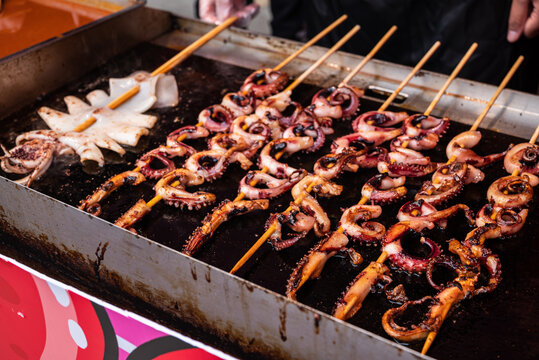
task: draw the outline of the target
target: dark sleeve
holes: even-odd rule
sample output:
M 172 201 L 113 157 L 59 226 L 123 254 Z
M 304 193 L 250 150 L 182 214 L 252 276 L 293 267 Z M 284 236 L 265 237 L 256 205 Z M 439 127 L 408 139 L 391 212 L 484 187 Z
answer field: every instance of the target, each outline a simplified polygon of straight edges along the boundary
M 295 40 L 305 40 L 305 34 L 301 34 L 305 29 L 305 23 L 302 8 L 302 0 L 271 0 L 272 22 L 271 20 L 272 35 Z

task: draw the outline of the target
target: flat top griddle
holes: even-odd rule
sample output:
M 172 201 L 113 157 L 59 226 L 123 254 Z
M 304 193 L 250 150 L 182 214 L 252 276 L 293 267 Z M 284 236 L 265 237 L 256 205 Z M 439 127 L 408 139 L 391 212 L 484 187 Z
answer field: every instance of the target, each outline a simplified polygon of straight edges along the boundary
M 487 242 L 487 247 L 500 256 L 504 278 L 500 286 L 492 293 L 464 301 L 449 315 L 428 355 L 444 359 L 454 358 L 471 359 L 478 356 L 506 358 L 518 354 L 522 358 L 538 358 L 539 344 L 535 327 L 539 308 L 536 297 L 539 284 L 535 260 L 539 254 L 536 231 L 538 224 L 536 195 L 526 224 L 516 237 Z M 81 166 L 76 156 L 57 159 L 46 174 L 32 185 L 35 190 L 74 206 L 112 175 L 133 168 L 136 160 L 142 153 L 164 143 L 168 133 L 181 126 L 194 124 L 201 109 L 219 101 L 226 92 L 237 90 L 250 70 L 194 56 L 172 71 L 178 80 L 180 100 L 178 107 L 149 111 L 159 116 L 158 123 L 136 148 L 127 149 L 125 159 L 105 150 L 107 164 L 102 170 L 90 165 Z M 42 105 L 65 111 L 63 96 L 75 95 L 81 98 L 93 89 L 108 89 L 108 78 L 121 77 L 140 69 L 151 70 L 175 54 L 171 49 L 144 43 L 110 61 L 106 65 L 86 75 L 78 81 L 40 98 L 34 104 L 0 121 L 0 143 L 10 147 L 20 132 L 46 127 L 35 111 Z M 269 210 L 235 218 L 221 226 L 210 242 L 203 247 L 194 257 L 227 272 L 264 231 L 264 224 L 272 212 L 283 211 L 292 199 L 288 193 L 271 201 Z M 363 264 L 354 268 L 346 258 L 336 256 L 328 262 L 320 279 L 307 282 L 298 294 L 298 301 L 330 314 L 335 302 L 353 278 L 370 262 L 378 257 L 381 249 L 354 244 L 354 248 L 365 257 Z M 266 243 L 239 272 L 239 276 L 280 294 L 284 294 L 286 282 L 296 263 L 318 240 L 311 234 L 291 248 L 277 253 Z M 212 207 L 194 211 L 182 210 L 160 203 L 135 228 L 140 234 L 171 248 L 181 250 L 185 241 Z M 377 172 L 373 168 L 356 173 L 345 173 L 335 181 L 345 187 L 340 197 L 320 200 L 335 228 L 342 214 L 341 210 L 358 202 L 362 185 Z M 135 187 L 120 189 L 103 202 L 103 218 L 112 222 L 141 197 L 148 201 L 154 196 L 152 180 Z M 381 336 L 387 337 L 381 326 L 382 313 L 394 306 L 380 294 L 370 294 L 362 308 L 349 322 Z M 486 189 L 495 179 L 506 175 L 500 162 L 485 169 L 486 179 L 482 183 L 468 185 L 461 195 L 447 206 L 460 202 L 469 205 L 476 213 L 486 201 Z M 202 185 L 199 190 L 216 193 L 217 202 L 236 197 L 239 182 L 246 172 L 234 163 L 227 171 L 225 177 Z M 410 300 L 437 293 L 427 283 L 423 275 L 410 275 L 397 271 L 392 271 L 395 284 L 403 283 Z M 527 140 L 482 129 L 483 139 L 474 150 L 481 154 L 503 151 L 511 143 L 519 143 Z M 352 130 L 349 123 L 335 122 L 335 134 L 330 136 L 323 149 L 312 154 L 297 154 L 286 159 L 287 163 L 310 170 L 317 158 L 329 152 L 329 141 Z M 434 229 L 429 235 L 447 250 L 447 241 L 452 238 L 462 239 L 471 228 L 465 225 L 464 217 L 458 215 L 450 220 L 447 230 Z M 452 137 L 469 127 L 453 122 L 437 148 L 427 153 L 434 161 L 445 161 L 445 146 Z M 293 99 L 307 105 L 318 87 L 302 85 L 294 91 Z M 385 206 L 380 220 L 386 227 L 397 222 L 395 216 L 403 200 L 396 205 Z M 408 178 L 408 200 L 412 198 L 424 179 Z M 375 110 L 379 105 L 376 101 L 362 100 L 361 112 Z M 405 242 L 405 249 L 420 255 L 421 249 Z M 206 149 L 205 140 L 192 143 L 198 150 Z M 420 350 L 422 342 L 408 345 L 413 349 Z M 197 276 L 190 274 L 178 274 L 178 276 Z M 2 174 L 10 179 L 15 176 Z

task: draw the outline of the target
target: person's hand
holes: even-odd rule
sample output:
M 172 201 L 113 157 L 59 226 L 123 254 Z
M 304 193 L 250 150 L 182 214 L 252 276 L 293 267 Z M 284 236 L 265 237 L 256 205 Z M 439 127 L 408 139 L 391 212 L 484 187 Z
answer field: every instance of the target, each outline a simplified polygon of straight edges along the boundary
M 222 22 L 232 16 L 238 17 L 237 25 L 243 27 L 247 25 L 254 16 L 258 13 L 259 5 L 255 3 L 246 6 L 246 0 L 199 0 L 199 15 L 202 20 L 217 24 Z
M 539 33 L 539 0 L 513 0 L 511 7 L 508 26 L 507 40 L 510 42 L 516 42 L 523 33 L 528 38 L 536 37 Z

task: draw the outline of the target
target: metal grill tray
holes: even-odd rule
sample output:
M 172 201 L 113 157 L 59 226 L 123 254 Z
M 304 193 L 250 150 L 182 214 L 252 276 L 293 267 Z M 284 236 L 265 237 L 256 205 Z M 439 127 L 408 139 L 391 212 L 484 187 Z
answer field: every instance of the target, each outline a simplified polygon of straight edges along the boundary
M 211 241 L 192 259 L 178 253 L 185 240 L 211 208 L 190 212 L 159 204 L 137 227 L 140 237 L 74 209 L 78 202 L 113 174 L 132 168 L 135 160 L 141 153 L 162 143 L 169 132 L 185 124 L 194 124 L 201 109 L 220 100 L 225 91 L 235 91 L 251 70 L 205 58 L 193 57 L 172 71 L 180 87 L 181 101 L 177 108 L 154 111 L 160 118 L 159 123 L 137 148 L 129 149 L 124 160 L 106 153 L 111 163 L 102 170 L 81 166 L 75 157 L 55 161 L 49 172 L 29 190 L 0 177 L 0 220 L 3 228 L 21 239 L 20 243 L 10 238 L 2 243 L 1 251 L 25 259 L 61 269 L 58 276 L 71 271 L 71 281 L 122 304 L 129 298 L 136 311 L 158 317 L 170 326 L 201 335 L 201 329 L 227 341 L 221 345 L 241 357 L 326 358 L 334 356 L 392 358 L 416 358 L 420 344 L 403 347 L 388 339 L 381 327 L 381 317 L 384 311 L 393 306 L 379 294 L 370 295 L 356 316 L 348 324 L 327 316 L 340 294 L 359 271 L 378 255 L 380 249 L 354 246 L 365 258 L 363 265 L 353 268 L 346 259 L 335 257 L 327 265 L 320 280 L 308 282 L 298 295 L 301 304 L 283 299 L 286 280 L 296 263 L 317 240 L 310 236 L 290 249 L 277 253 L 265 244 L 235 277 L 226 273 L 263 231 L 265 221 L 270 213 L 284 209 L 291 200 L 289 194 L 272 201 L 269 210 L 236 218 L 223 225 Z M 504 280 L 494 293 L 463 302 L 448 318 L 429 354 L 439 358 L 507 357 L 517 353 L 524 358 L 535 358 L 539 352 L 533 333 L 538 308 L 535 298 L 538 284 L 534 261 L 539 252 L 536 247 L 537 210 L 532 207 L 527 223 L 517 238 L 494 241 L 486 245 L 501 257 Z M 12 144 L 17 133 L 45 126 L 36 116 L 36 109 L 44 105 L 60 109 L 65 108 L 62 100 L 65 95 L 83 96 L 93 89 L 107 87 L 108 77 L 123 76 L 137 69 L 152 69 L 173 55 L 175 51 L 143 42 L 133 49 L 112 59 L 106 65 L 47 95 L 0 121 L 0 143 Z M 337 180 L 345 189 L 341 197 L 320 200 L 335 225 L 339 221 L 341 209 L 358 202 L 362 184 L 376 172 L 371 170 L 355 174 L 346 174 Z M 103 203 L 103 219 L 113 221 L 142 195 L 147 201 L 153 196 L 152 181 L 136 187 L 118 191 Z M 469 186 L 458 199 L 477 211 L 484 204 L 488 184 L 504 174 L 499 163 L 485 170 L 488 178 L 481 184 Z M 199 189 L 215 193 L 219 201 L 236 196 L 237 186 L 245 172 L 234 164 L 223 178 Z M 499 133 L 484 130 L 484 139 L 477 148 L 478 153 L 501 151 L 509 144 L 525 141 Z M 404 283 L 408 296 L 414 298 L 433 293 L 423 277 L 393 272 L 396 283 Z M 178 44 L 206 25 L 180 19 L 180 30 L 161 37 L 157 44 Z M 453 236 L 461 240 L 469 229 L 462 225 L 463 217 L 455 217 L 446 231 L 435 230 L 431 236 L 443 245 Z M 429 154 L 434 160 L 443 161 L 446 142 L 468 126 L 454 122 L 441 144 Z M 302 154 L 290 157 L 287 162 L 310 170 L 314 161 L 329 150 L 327 146 L 311 156 Z M 319 87 L 303 84 L 294 93 L 294 99 L 306 105 Z M 413 86 L 403 107 L 420 110 L 424 104 Z M 394 223 L 398 206 L 386 206 L 382 221 L 386 226 Z M 472 104 L 465 111 L 459 108 L 459 115 L 473 121 L 476 102 L 467 100 Z M 397 80 L 375 81 L 367 75 L 358 81 L 389 87 Z M 230 62 L 240 62 L 212 51 L 211 46 L 202 55 Z M 337 123 L 335 137 L 350 131 L 350 123 Z M 328 85 L 337 81 L 345 69 L 338 68 L 328 81 L 317 84 Z M 364 99 L 361 111 L 377 109 L 378 102 Z M 408 198 L 412 198 L 422 181 L 411 179 Z M 355 57 L 339 53 L 341 58 L 352 64 Z M 235 36 L 249 36 L 233 30 L 225 43 Z M 260 44 L 261 38 L 250 38 L 252 48 Z M 32 247 L 33 259 L 26 257 L 26 246 Z M 463 96 L 448 96 L 454 101 L 465 101 Z M 268 63 L 278 63 L 270 56 L 265 56 Z M 490 117 L 490 124 L 505 122 Z M 201 150 L 205 144 L 201 141 L 195 146 Z M 511 112 L 504 108 L 493 111 Z M 292 72 L 301 66 L 301 59 Z

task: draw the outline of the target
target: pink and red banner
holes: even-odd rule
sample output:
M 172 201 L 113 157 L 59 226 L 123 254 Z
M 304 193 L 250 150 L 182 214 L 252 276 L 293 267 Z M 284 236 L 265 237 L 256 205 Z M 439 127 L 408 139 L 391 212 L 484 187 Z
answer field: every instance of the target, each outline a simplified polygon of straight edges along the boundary
M 58 284 L 43 279 L 10 262 L 0 259 L 0 352 L 2 359 L 75 359 L 79 360 L 92 359 L 140 360 L 147 359 L 170 360 L 176 359 L 189 360 L 217 360 L 221 358 L 176 337 L 155 328 L 149 320 L 144 323 L 123 314 L 107 306 L 98 304 Z

